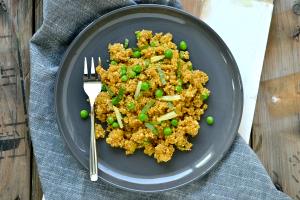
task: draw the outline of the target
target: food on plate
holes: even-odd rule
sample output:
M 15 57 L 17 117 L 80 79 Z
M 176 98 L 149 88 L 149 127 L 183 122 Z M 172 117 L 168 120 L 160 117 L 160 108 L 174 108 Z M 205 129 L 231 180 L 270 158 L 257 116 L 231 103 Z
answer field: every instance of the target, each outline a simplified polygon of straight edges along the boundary
M 189 137 L 195 137 L 198 133 L 200 126 L 198 122 L 208 106 L 205 102 L 208 98 L 211 92 L 204 86 L 210 78 L 202 71 L 193 69 L 192 63 L 189 59 L 188 45 L 185 41 L 181 41 L 178 47 L 172 40 L 172 34 L 154 33 L 149 30 L 135 31 L 137 42 L 135 47 L 129 48 L 129 40 L 126 38 L 124 43 L 119 43 L 109 44 L 108 48 L 111 61 L 107 70 L 102 66 L 99 65 L 96 69 L 103 84 L 102 89 L 97 98 L 95 104 L 95 111 L 96 117 L 100 122 L 108 124 L 105 131 L 100 124 L 96 124 L 95 130 L 96 134 L 96 138 L 105 138 L 107 143 L 111 146 L 117 148 L 121 148 L 125 150 L 126 155 L 133 154 L 136 150 L 142 149 L 146 155 L 152 156 L 159 162 L 165 162 L 170 161 L 176 148 L 181 151 L 191 151 L 193 143 L 189 142 Z M 213 118 L 206 118 L 208 124 L 213 124 Z
M 89 112 L 86 110 L 84 109 L 80 111 L 80 115 L 81 119 L 86 120 L 89 116 Z
M 208 116 L 206 119 L 207 124 L 209 125 L 213 125 L 214 123 L 214 118 L 212 116 Z

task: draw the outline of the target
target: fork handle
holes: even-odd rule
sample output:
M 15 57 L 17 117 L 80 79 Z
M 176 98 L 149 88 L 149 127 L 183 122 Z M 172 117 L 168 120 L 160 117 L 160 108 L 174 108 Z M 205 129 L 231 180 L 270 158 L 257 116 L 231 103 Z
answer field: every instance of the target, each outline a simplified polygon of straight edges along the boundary
M 97 163 L 98 165 L 97 158 L 97 154 L 96 143 L 95 134 L 94 117 L 94 106 L 91 102 L 91 111 L 90 115 L 91 123 L 91 130 L 90 135 L 91 133 L 90 142 L 90 156 L 89 161 L 90 161 L 89 165 L 90 169 L 90 180 L 93 181 L 97 181 L 98 179 L 98 168 Z

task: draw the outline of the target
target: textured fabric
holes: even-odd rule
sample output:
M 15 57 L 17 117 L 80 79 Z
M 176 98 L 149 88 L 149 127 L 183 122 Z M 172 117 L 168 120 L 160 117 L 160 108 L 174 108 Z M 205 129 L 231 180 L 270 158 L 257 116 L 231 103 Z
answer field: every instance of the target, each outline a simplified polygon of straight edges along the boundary
M 230 151 L 220 164 L 208 175 L 204 179 L 196 181 L 178 189 L 156 194 L 145 194 L 123 191 L 100 180 L 95 183 L 89 181 L 89 174 L 71 155 L 58 130 L 54 110 L 54 85 L 60 61 L 67 47 L 78 33 L 87 25 L 96 18 L 107 12 L 120 7 L 140 3 L 157 3 L 180 7 L 177 1 L 142 1 L 120 0 L 58 0 L 44 1 L 44 21 L 42 26 L 33 37 L 30 44 L 31 64 L 31 85 L 29 107 L 29 118 L 32 141 L 42 185 L 46 200 L 83 199 L 103 199 L 121 199 L 126 200 L 143 199 L 170 199 L 174 200 L 187 199 L 270 199 L 291 199 L 287 196 L 276 190 L 269 176 L 256 156 L 246 143 L 239 136 L 235 141 Z

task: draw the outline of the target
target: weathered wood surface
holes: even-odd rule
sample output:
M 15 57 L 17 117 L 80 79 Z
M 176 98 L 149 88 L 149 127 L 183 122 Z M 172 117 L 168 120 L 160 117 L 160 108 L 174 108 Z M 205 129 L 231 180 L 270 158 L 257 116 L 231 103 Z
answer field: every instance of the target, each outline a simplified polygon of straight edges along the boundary
M 278 0 L 275 3 L 275 8 L 264 66 L 254 122 L 252 143 L 255 150 L 275 182 L 281 185 L 284 191 L 296 199 L 300 199 L 300 139 L 299 116 L 300 106 L 299 102 L 300 94 L 300 61 L 299 52 L 300 42 L 294 41 L 290 37 L 300 18 L 291 12 L 292 1 Z M 29 199 L 40 200 L 42 196 L 36 165 L 33 158 L 26 126 L 26 110 L 24 106 L 29 93 L 29 70 L 28 43 L 33 31 L 36 31 L 42 22 L 42 0 L 6 0 L 7 12 L 0 13 L 0 131 L 0 199 L 8 200 L 20 198 L 25 200 Z M 203 5 L 208 0 L 182 0 L 185 10 L 196 16 L 200 16 Z M 23 76 L 25 91 L 22 91 L 22 78 Z
M 32 156 L 33 158 L 31 162 L 31 179 L 32 183 L 31 190 L 31 200 L 42 200 L 43 194 L 40 181 L 38 172 L 37 165 L 35 161 L 33 154 Z
M 300 125 L 299 121 L 300 117 L 300 51 L 300 42 L 290 39 L 297 25 L 300 25 L 300 16 L 293 14 L 292 9 L 294 1 L 278 0 L 274 2 L 275 6 L 267 49 L 261 80 L 253 127 L 252 147 L 256 152 L 276 185 L 293 198 L 300 200 Z M 196 0 L 193 4 L 188 0 L 182 0 L 184 8 L 195 16 L 200 17 L 203 6 L 208 0 Z
M 25 200 L 30 199 L 31 179 L 30 163 L 31 159 L 31 153 L 30 140 L 27 125 L 27 113 L 26 108 L 25 93 L 22 80 L 23 76 L 29 72 L 29 60 L 28 41 L 32 35 L 32 1 L 5 0 L 1 3 L 0 24 L 0 181 L 0 199 L 7 200 L 20 199 Z
M 32 171 L 31 178 L 32 183 L 31 192 L 31 200 L 41 200 L 43 196 L 43 194 L 39 177 L 37 166 L 35 162 L 34 155 L 32 155 L 31 166 L 32 166 L 31 173 Z M 35 0 L 34 3 L 34 16 L 33 16 L 35 20 L 34 19 L 33 29 L 35 33 L 42 24 L 43 20 L 43 0 Z M 25 81 L 29 86 L 29 82 L 30 74 L 27 75 L 25 79 Z
M 275 5 L 271 27 L 261 80 L 253 125 L 252 140 L 253 148 L 266 168 L 275 183 L 282 187 L 283 191 L 290 195 L 292 198 L 300 200 L 300 113 L 300 42 L 292 39 L 292 35 L 297 25 L 300 25 L 300 17 L 292 13 L 292 6 L 295 1 L 277 0 L 273 3 Z

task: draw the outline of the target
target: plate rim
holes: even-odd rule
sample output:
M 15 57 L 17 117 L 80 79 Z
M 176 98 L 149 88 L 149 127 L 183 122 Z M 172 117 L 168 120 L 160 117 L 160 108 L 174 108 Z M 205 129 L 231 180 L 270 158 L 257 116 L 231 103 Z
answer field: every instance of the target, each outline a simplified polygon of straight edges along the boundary
M 166 188 L 160 189 L 148 190 L 129 188 L 113 182 L 102 177 L 101 177 L 99 172 L 98 177 L 102 180 L 118 188 L 128 191 L 148 193 L 162 192 L 172 190 L 181 187 L 194 181 L 202 178 L 208 174 L 212 169 L 216 167 L 228 152 L 234 141 L 238 133 L 238 129 L 240 125 L 241 120 L 243 111 L 244 98 L 244 94 L 242 81 L 239 69 L 235 59 L 232 53 L 229 48 L 220 36 L 216 32 L 216 31 L 203 21 L 189 13 L 185 12 L 184 10 L 169 6 L 156 4 L 140 4 L 136 5 L 131 5 L 119 8 L 111 11 L 95 19 L 91 22 L 78 33 L 73 39 L 64 53 L 59 64 L 59 68 L 57 72 L 54 91 L 54 98 L 55 114 L 59 132 L 63 137 L 66 144 L 71 153 L 74 157 L 85 169 L 89 170 L 89 167 L 83 161 L 80 156 L 76 154 L 75 150 L 70 142 L 66 137 L 64 133 L 59 115 L 58 106 L 59 96 L 57 92 L 59 88 L 58 84 L 60 79 L 64 64 L 69 54 L 75 45 L 87 31 L 93 28 L 93 26 L 104 19 L 123 11 L 135 9 L 152 8 L 157 9 L 168 10 L 176 13 L 188 18 L 195 20 L 203 26 L 210 32 L 214 34 L 214 36 L 221 45 L 226 50 L 227 56 L 231 57 L 232 68 L 238 84 L 240 93 L 240 106 L 237 108 L 239 112 L 237 117 L 238 121 L 235 125 L 233 129 L 235 131 L 229 139 L 227 145 L 224 149 L 223 153 L 217 156 L 217 157 L 208 168 L 198 175 L 194 177 L 189 180 L 177 185 Z M 98 166 L 98 171 L 102 172 L 101 171 Z

